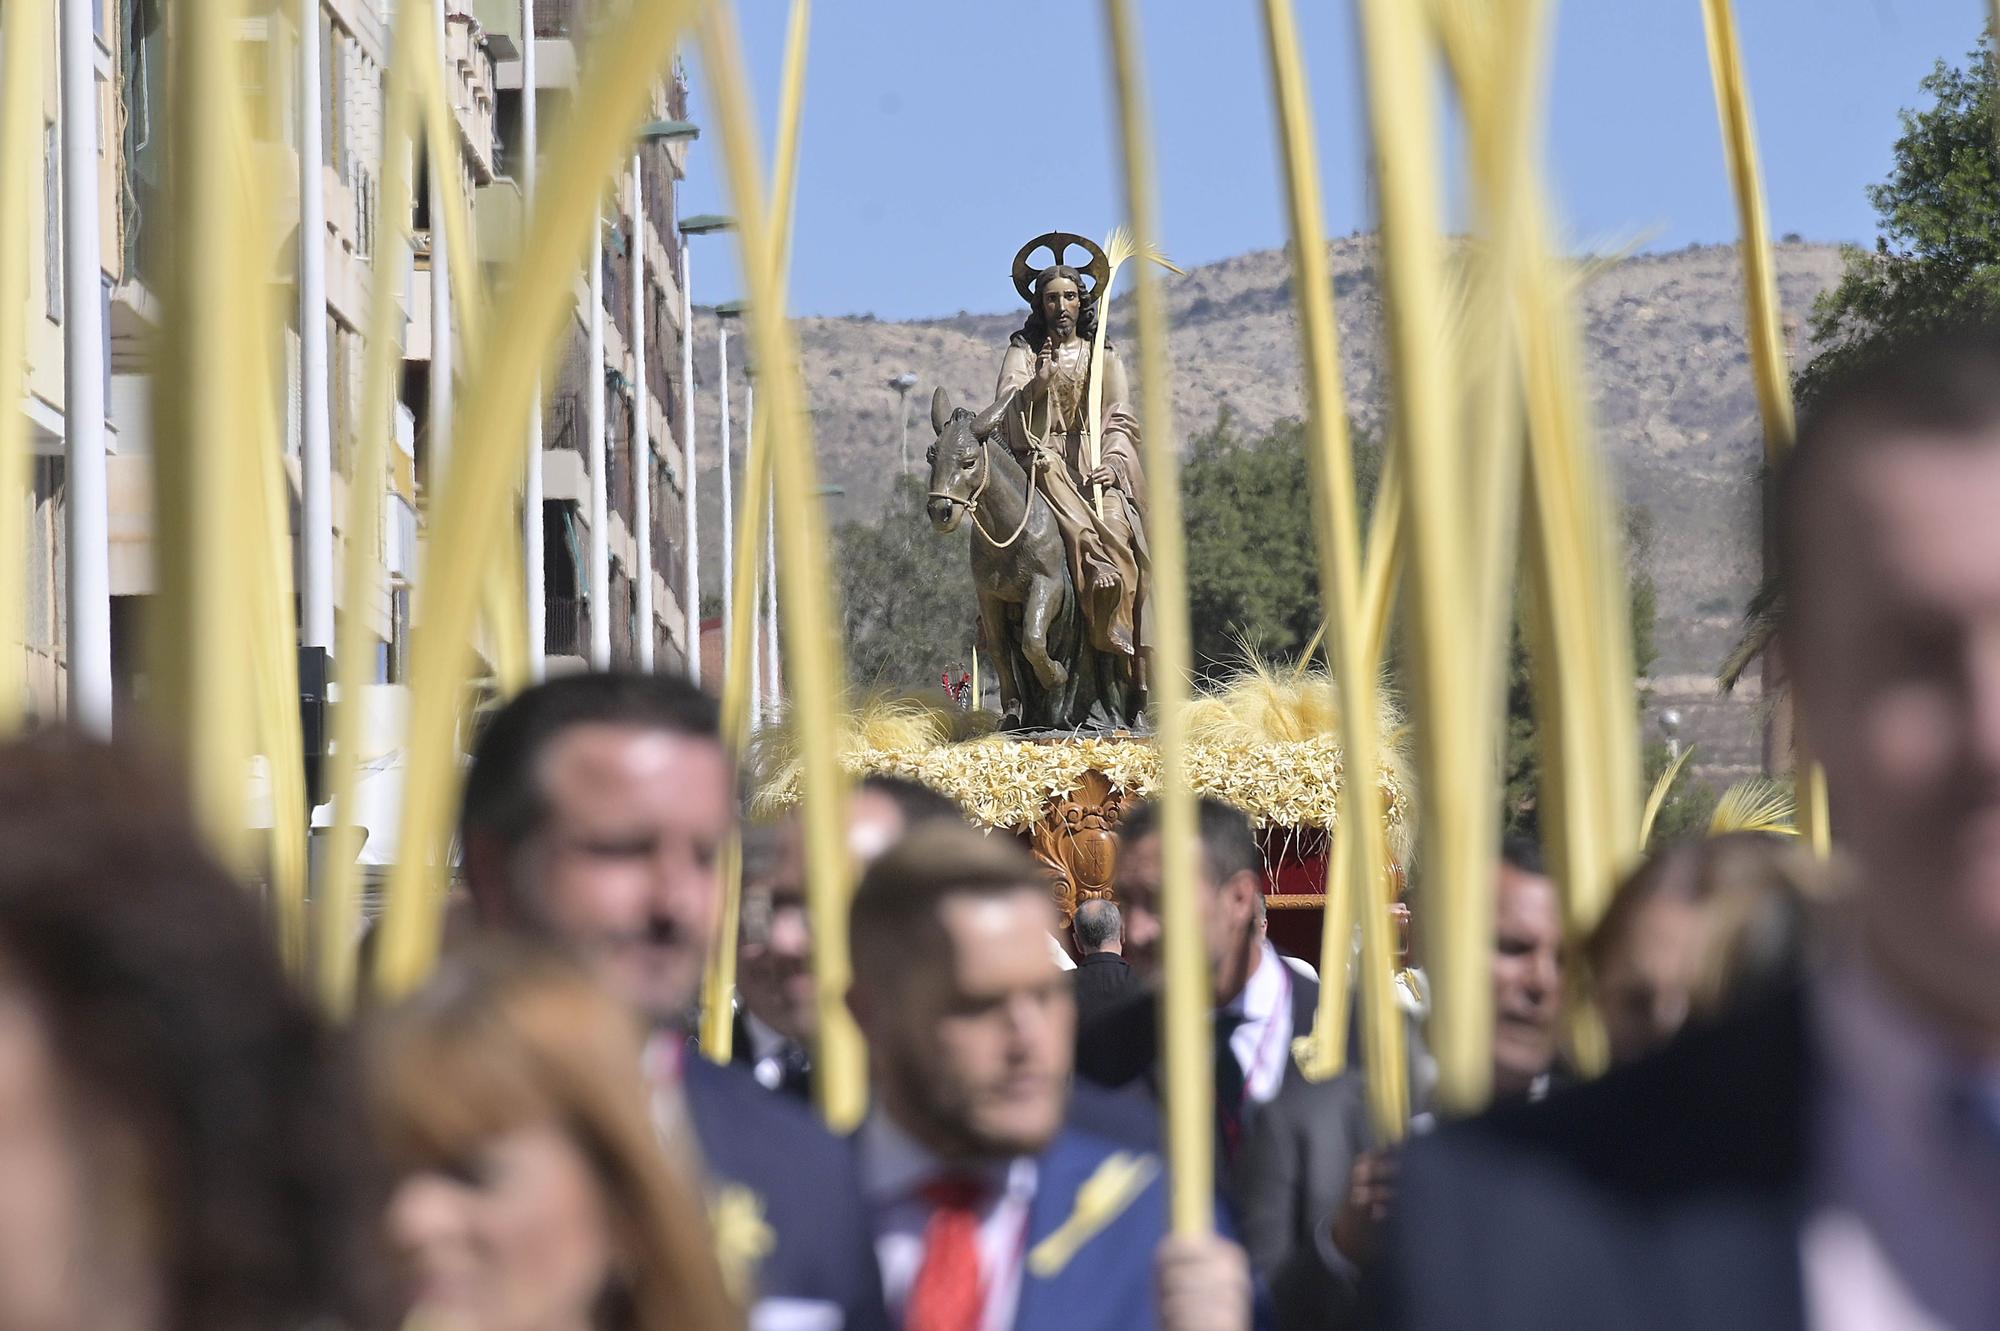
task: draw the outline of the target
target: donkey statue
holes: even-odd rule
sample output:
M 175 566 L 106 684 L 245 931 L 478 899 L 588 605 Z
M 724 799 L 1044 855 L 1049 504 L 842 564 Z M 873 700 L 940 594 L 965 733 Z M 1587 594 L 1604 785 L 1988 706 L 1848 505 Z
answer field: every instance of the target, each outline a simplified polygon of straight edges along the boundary
M 930 469 L 926 510 L 935 531 L 946 534 L 971 521 L 970 560 L 983 638 L 993 657 L 1001 695 L 1003 730 L 1102 730 L 1130 722 L 1121 714 L 1122 672 L 1093 647 L 1070 574 L 1060 529 L 1047 502 L 1005 443 L 997 406 L 980 415 L 954 406 L 942 386 L 933 395 L 930 421 L 938 437 L 927 453 Z

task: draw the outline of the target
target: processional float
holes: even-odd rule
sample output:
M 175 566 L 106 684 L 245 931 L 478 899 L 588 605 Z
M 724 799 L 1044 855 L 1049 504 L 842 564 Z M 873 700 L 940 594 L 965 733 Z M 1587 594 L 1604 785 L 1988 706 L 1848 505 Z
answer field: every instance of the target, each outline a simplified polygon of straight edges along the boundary
M 1176 1228 L 1206 1228 L 1212 1196 L 1207 979 L 1196 924 L 1193 795 L 1215 794 L 1323 860 L 1322 1012 L 1294 1055 L 1314 1078 L 1344 1066 L 1349 986 L 1360 995 L 1375 1127 L 1391 1140 L 1408 1119 L 1389 907 L 1397 865 L 1419 864 L 1428 886 L 1436 1052 L 1445 1107 L 1469 1111 L 1488 1094 L 1490 902 L 1501 664 L 1520 592 L 1545 751 L 1544 831 L 1580 933 L 1638 847 L 1640 772 L 1616 512 L 1591 436 L 1574 313 L 1576 269 L 1557 255 L 1537 164 L 1548 0 L 1357 0 L 1377 191 L 1394 410 L 1388 473 L 1366 529 L 1357 508 L 1302 44 L 1290 0 L 1262 3 L 1290 223 L 1329 674 L 1301 669 L 1244 683 L 1287 720 L 1246 721 L 1246 697 L 1193 698 L 1152 141 L 1130 0 L 1105 0 L 1129 231 L 1101 246 L 1058 232 L 1048 266 L 1016 260 L 1022 294 L 1108 301 L 1116 268 L 1131 257 L 1138 401 L 1079 366 L 1109 366 L 1102 316 L 1089 350 L 1017 357 L 1012 370 L 1062 402 L 1060 425 L 937 404 L 939 448 L 988 447 L 995 432 L 1048 452 L 1043 504 L 1098 545 L 1094 562 L 1062 547 L 1070 594 L 1114 603 L 1105 623 L 1070 626 L 1094 665 L 1096 734 L 965 737 L 919 707 L 887 708 L 901 746 L 846 713 L 807 400 L 784 294 L 804 84 L 807 5 L 794 0 L 773 187 L 767 192 L 732 6 L 710 0 L 611 0 L 602 9 L 572 112 L 544 163 L 520 258 L 489 291 L 455 173 L 439 181 L 465 385 L 421 563 L 401 842 L 370 980 L 387 997 L 421 983 L 439 951 L 462 753 L 476 703 L 527 679 L 518 504 L 543 366 L 607 187 L 617 178 L 652 84 L 691 38 L 710 82 L 739 227 L 764 404 L 752 436 L 731 595 L 737 608 L 723 699 L 728 746 L 763 774 L 765 803 L 803 805 L 822 1032 L 816 1080 L 828 1120 L 850 1127 L 866 1104 L 860 1040 L 846 1014 L 844 790 L 861 770 L 902 771 L 959 797 L 978 820 L 1031 835 L 1066 905 L 1106 889 L 1111 840 L 1126 802 L 1146 794 L 1164 804 L 1166 1093 Z M 353 856 L 336 852 L 309 882 L 279 401 L 254 374 L 280 323 L 264 268 L 242 256 L 277 250 L 288 223 L 267 205 L 233 41 L 256 2 L 174 9 L 169 242 L 155 470 L 159 593 L 150 633 L 154 707 L 219 852 L 268 888 L 283 955 L 338 1014 L 353 1006 L 360 897 Z M 417 136 L 446 158 L 450 128 L 433 13 L 402 5 L 392 35 L 356 478 L 380 477 L 386 464 Z M 0 152 L 0 389 L 21 384 L 28 228 L 48 5 L 6 6 Z M 1772 455 L 1789 441 L 1789 415 L 1754 146 L 1729 0 L 1701 0 L 1743 234 L 1754 360 Z M 384 579 L 372 542 L 348 541 L 331 780 L 340 843 L 352 848 L 367 593 Z M 783 733 L 750 735 L 749 636 L 768 496 L 774 495 L 792 703 Z M 1046 638 L 1001 653 L 1021 711 L 1073 729 L 1070 661 L 1048 654 Z M 1474 236 L 1446 243 L 1434 78 L 1442 70 L 1463 116 Z M 708 989 L 710 1052 L 726 1055 L 740 854 Z M 1397 605 L 1409 654 L 1407 727 L 1379 686 Z M 0 489 L 25 492 L 24 426 L 0 412 Z M 266 764 L 275 798 L 268 832 L 249 831 L 246 770 Z M 0 503 L 0 572 L 19 572 L 21 502 Z M 349 532 L 378 530 L 380 485 L 350 485 Z M 941 524 L 984 512 L 932 472 Z M 1143 583 L 1119 581 L 1140 565 L 1121 504 L 1144 512 Z M 1805 766 L 1805 819 L 1823 842 L 1824 805 Z M 0 627 L 20 624 L 20 576 L 7 577 Z M 18 681 L 0 677 L 0 723 L 17 724 Z M 476 642 L 496 669 L 475 684 Z

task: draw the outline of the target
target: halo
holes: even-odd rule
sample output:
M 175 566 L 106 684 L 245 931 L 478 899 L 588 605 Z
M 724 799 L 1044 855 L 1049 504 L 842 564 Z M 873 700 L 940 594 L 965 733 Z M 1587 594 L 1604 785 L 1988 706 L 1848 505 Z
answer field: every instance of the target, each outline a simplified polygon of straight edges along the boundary
M 1069 264 L 1086 278 L 1086 289 L 1082 294 L 1085 303 L 1094 301 L 1109 275 L 1109 261 L 1103 249 L 1089 238 L 1073 233 L 1053 231 L 1036 237 L 1018 251 L 1013 263 L 1013 282 L 1023 300 L 1031 306 L 1035 303 L 1033 283 L 1046 267 L 1065 265 L 1067 252 L 1073 248 L 1084 250 L 1089 261 L 1081 265 Z M 1031 257 L 1044 248 L 1052 255 L 1049 265 L 1031 264 Z

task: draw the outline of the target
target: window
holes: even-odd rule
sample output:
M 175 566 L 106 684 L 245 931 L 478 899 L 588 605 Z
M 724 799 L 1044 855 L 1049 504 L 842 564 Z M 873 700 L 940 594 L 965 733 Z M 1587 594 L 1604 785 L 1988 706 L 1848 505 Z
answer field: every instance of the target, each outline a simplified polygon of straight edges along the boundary
M 62 224 L 59 132 L 55 124 L 49 122 L 45 125 L 43 170 L 44 192 L 44 227 L 46 314 L 50 320 L 61 323 L 64 317 L 63 298 Z
M 248 125 L 253 136 L 260 136 L 266 110 L 265 91 L 264 48 L 262 40 L 243 40 L 238 47 L 241 87 Z
M 399 583 L 391 587 L 391 634 L 387 656 L 386 683 L 401 684 L 408 680 L 411 621 L 411 592 L 407 585 Z

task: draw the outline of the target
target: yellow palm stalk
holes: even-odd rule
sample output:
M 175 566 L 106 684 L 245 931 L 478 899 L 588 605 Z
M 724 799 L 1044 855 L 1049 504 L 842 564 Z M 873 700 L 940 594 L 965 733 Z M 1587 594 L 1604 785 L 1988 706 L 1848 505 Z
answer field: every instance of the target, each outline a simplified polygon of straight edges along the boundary
M 759 663 L 754 645 L 757 590 L 763 583 L 764 528 L 773 478 L 768 412 L 754 421 L 745 467 L 747 486 L 735 527 L 736 541 L 730 594 L 733 610 L 722 701 L 724 740 L 733 762 L 741 767 L 751 742 L 750 681 Z M 771 278 L 781 310 L 788 277 L 786 268 L 797 175 L 797 161 L 809 28 L 809 0 L 794 0 L 788 37 L 777 156 L 774 166 Z M 733 1010 L 742 890 L 741 829 L 737 829 L 725 847 L 722 870 L 724 896 L 704 981 L 701 1044 L 709 1059 L 726 1064 L 733 1055 Z
M 454 317 L 468 358 L 461 376 L 469 383 L 477 369 L 470 359 L 484 344 L 485 285 L 478 274 L 477 233 L 473 228 L 460 172 L 456 120 L 442 79 L 447 53 L 437 48 L 434 14 L 427 10 L 409 31 L 411 45 L 405 53 L 415 66 L 426 151 L 439 185 L 444 214 L 432 223 L 444 230 Z M 530 675 L 525 611 L 525 569 L 518 546 L 519 528 L 512 525 L 501 534 L 501 556 L 488 564 L 481 592 L 488 629 L 486 640 L 502 693 L 510 695 L 526 685 Z M 434 492 L 448 484 L 449 461 L 431 481 Z
M 162 298 L 167 323 L 177 334 L 161 343 L 159 430 L 154 449 L 155 541 L 159 589 L 148 629 L 156 719 L 184 764 L 196 814 L 224 863 L 246 877 L 252 866 L 245 805 L 251 738 L 248 610 L 238 584 L 244 547 L 231 479 L 244 456 L 243 366 L 264 364 L 262 348 L 242 360 L 241 313 L 264 296 L 265 266 L 248 260 L 257 241 L 244 224 L 251 192 L 246 174 L 250 150 L 240 109 L 240 71 L 235 42 L 240 6 L 220 3 L 191 6 L 178 16 L 170 125 L 170 255 Z
M 33 316 L 28 308 L 31 200 L 40 198 L 33 182 L 40 169 L 39 140 L 50 5 L 12 2 L 0 14 L 0 30 L 4 30 L 4 65 L 0 65 L 0 403 L 19 404 L 24 390 L 28 321 Z M 24 681 L 24 616 L 27 485 L 26 415 L 11 405 L 0 413 L 0 734 L 12 733 L 22 721 Z
M 1796 440 L 1796 424 L 1782 334 L 1782 313 L 1776 289 L 1775 268 L 1750 102 L 1731 0 L 1702 0 L 1707 46 L 1727 164 L 1738 206 L 1750 356 L 1764 430 L 1766 467 L 1775 468 Z M 1817 854 L 1824 858 L 1831 846 L 1824 771 L 1800 749 L 1795 775 L 1802 831 Z
M 723 154 L 738 222 L 750 303 L 749 326 L 767 400 L 760 427 L 768 432 L 781 540 L 778 553 L 787 645 L 794 665 L 792 704 L 802 755 L 808 904 L 814 933 L 815 981 L 821 1022 L 815 1087 L 821 1112 L 836 1129 L 851 1128 L 865 1111 L 865 1068 L 861 1038 L 844 1006 L 850 971 L 844 916 L 852 884 L 845 832 L 845 780 L 839 764 L 837 718 L 843 668 L 824 563 L 826 537 L 795 335 L 785 312 L 763 192 L 749 88 L 732 10 L 718 3 L 707 8 L 698 29 L 722 129 Z
M 1157 244 L 1150 243 L 1142 250 L 1135 241 L 1129 228 L 1122 225 L 1113 228 L 1103 246 L 1107 261 L 1107 272 L 1097 299 L 1097 323 L 1092 345 L 1087 394 L 1088 409 L 1086 413 L 1087 457 L 1092 471 L 1102 466 L 1101 421 L 1103 388 L 1101 367 L 1109 325 L 1109 297 L 1118 272 L 1128 260 L 1136 257 L 1178 274 L 1183 271 L 1171 261 Z M 1104 516 L 1102 486 L 1097 484 L 1094 488 L 1094 505 L 1100 518 Z
M 1639 836 L 1638 755 L 1629 623 L 1616 523 L 1591 439 L 1574 322 L 1567 303 L 1568 283 L 1549 263 L 1541 264 L 1522 293 L 1530 452 L 1529 645 L 1537 721 L 1544 735 L 1544 823 L 1551 859 L 1564 889 L 1569 930 L 1577 937 L 1594 925 Z M 1602 1041 L 1586 1006 L 1575 1023 L 1576 1055 L 1587 1072 L 1602 1062 Z
M 1437 919 L 1448 922 L 1437 938 L 1433 1046 L 1439 1061 L 1439 1096 L 1448 1108 L 1466 1109 L 1484 1102 L 1490 1081 L 1490 924 L 1494 762 L 1491 736 L 1480 726 L 1477 690 L 1465 663 L 1480 659 L 1474 636 L 1479 620 L 1463 453 L 1458 437 L 1442 246 L 1431 60 L 1420 13 L 1402 0 L 1364 0 L 1360 7 L 1370 124 L 1379 179 L 1383 278 L 1398 446 L 1403 454 L 1410 596 L 1406 610 L 1413 652 L 1418 774 L 1425 793 L 1422 857 Z
M 307 962 L 307 847 L 308 825 L 298 681 L 288 490 L 281 460 L 282 444 L 274 394 L 255 379 L 239 401 L 247 417 L 237 438 L 250 451 L 237 459 L 225 488 L 236 491 L 235 526 L 241 542 L 239 564 L 249 573 L 252 683 L 253 739 L 268 765 L 271 806 L 271 837 L 268 866 L 280 952 L 292 974 L 303 979 Z M 252 307 L 242 312 L 237 324 L 243 363 L 256 364 L 258 349 L 276 345 L 272 288 L 267 284 Z M 259 254 L 275 248 L 275 236 L 265 235 Z
M 375 234 L 380 237 L 373 260 L 363 364 L 363 405 L 343 527 L 342 598 L 335 663 L 336 683 L 327 783 L 337 824 L 319 891 L 315 922 L 317 992 L 327 1013 L 341 1018 L 353 1007 L 360 918 L 360 852 L 365 831 L 358 826 L 357 793 L 364 692 L 372 680 L 373 652 L 368 617 L 386 592 L 384 570 L 378 556 L 387 456 L 403 327 L 398 294 L 411 251 L 412 123 L 416 113 L 415 60 L 403 60 L 409 24 L 425 19 L 420 5 L 404 4 L 396 14 L 386 92 Z
M 688 0 L 629 0 L 607 12 L 604 31 L 589 50 L 585 93 L 572 108 L 564 134 L 547 159 L 552 169 L 529 226 L 523 252 L 545 257 L 541 266 L 521 269 L 491 324 L 508 332 L 467 357 L 478 371 L 467 387 L 455 434 L 452 482 L 433 513 L 433 553 L 422 571 L 424 618 L 415 633 L 401 854 L 385 905 L 376 981 L 387 994 L 398 995 L 420 983 L 435 961 L 444 902 L 445 854 L 459 790 L 456 740 L 483 569 L 498 556 L 513 509 L 507 501 L 520 468 L 512 449 L 481 446 L 492 440 L 518 438 L 535 398 L 536 375 L 565 313 L 573 268 L 586 245 L 602 183 L 613 176 L 644 110 L 647 90 L 666 64 L 690 7 Z
M 1155 648 L 1151 681 L 1161 767 L 1163 976 L 1161 1027 L 1172 1228 L 1181 1235 L 1210 1233 L 1213 1223 L 1213 1083 L 1210 1011 L 1211 984 L 1200 938 L 1195 868 L 1195 804 L 1185 776 L 1186 714 L 1191 657 L 1178 458 L 1172 420 L 1166 314 L 1150 264 L 1140 264 L 1133 278 L 1145 426 L 1150 437 L 1147 472 Z M 1120 124 L 1125 207 L 1140 252 L 1153 252 L 1159 233 L 1152 138 L 1140 63 L 1141 45 L 1130 0 L 1105 0 Z
M 1323 925 L 1319 1006 L 1312 1035 L 1296 1042 L 1301 1071 L 1314 1081 L 1330 1078 L 1344 1067 L 1347 1026 L 1347 961 L 1354 918 L 1362 923 L 1361 995 L 1372 1121 L 1380 1141 L 1400 1139 L 1408 1106 L 1401 1014 L 1392 991 L 1393 956 L 1383 846 L 1374 689 L 1377 664 L 1364 604 L 1361 536 L 1326 247 L 1309 92 L 1291 0 L 1265 0 L 1263 11 L 1286 174 L 1296 295 L 1310 410 L 1314 512 L 1321 584 L 1327 591 L 1327 633 L 1340 699 L 1341 739 L 1348 778 L 1342 789 Z

